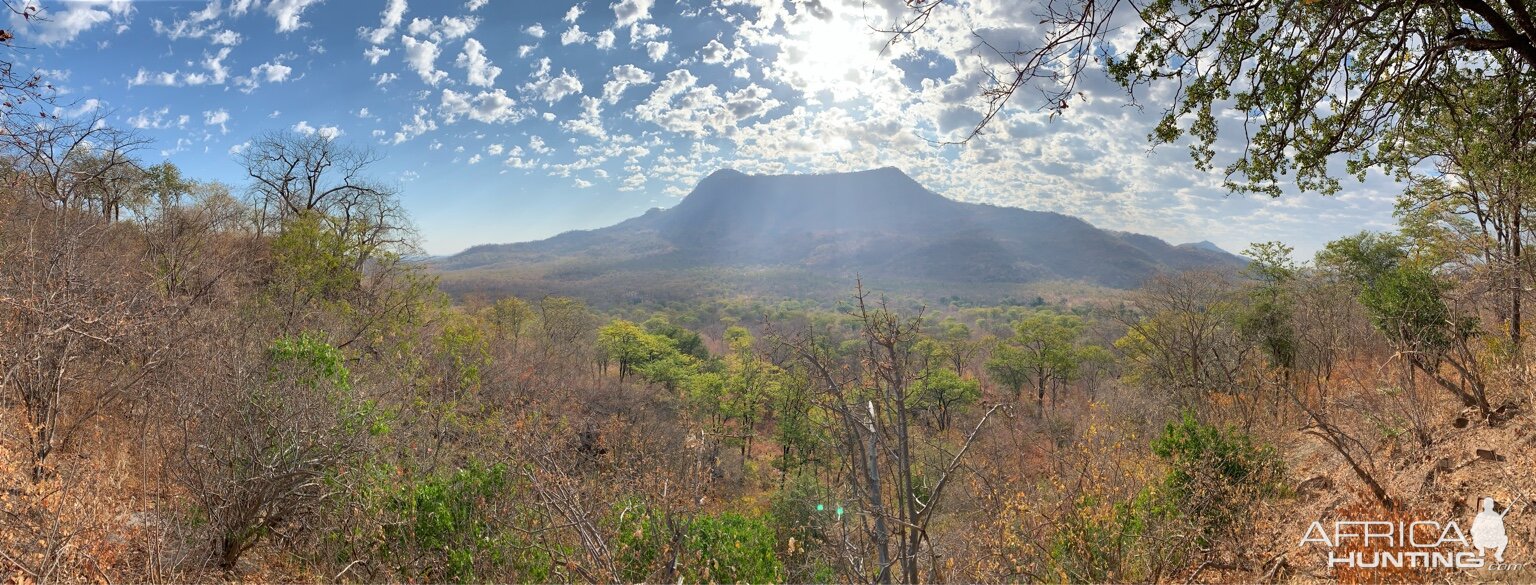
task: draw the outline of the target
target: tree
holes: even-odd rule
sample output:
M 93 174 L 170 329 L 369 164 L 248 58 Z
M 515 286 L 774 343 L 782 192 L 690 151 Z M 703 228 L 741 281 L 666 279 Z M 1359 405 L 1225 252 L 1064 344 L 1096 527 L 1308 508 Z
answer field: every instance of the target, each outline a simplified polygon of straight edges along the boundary
M 915 438 L 908 401 L 918 372 L 912 347 L 922 332 L 923 316 L 901 317 L 885 301 L 873 302 L 860 284 L 848 313 L 858 330 L 858 347 L 852 356 L 839 355 L 815 329 L 786 344 L 811 375 L 823 396 L 821 402 L 834 420 L 849 486 L 864 512 L 857 514 L 862 547 L 844 546 L 845 565 L 849 580 L 878 583 L 913 583 L 935 579 L 936 573 L 922 573 L 924 550 L 928 550 L 930 566 L 938 565 L 927 531 L 969 447 L 998 405 L 991 407 L 946 459 L 935 464 L 925 485 L 919 483 L 921 474 L 914 452 Z
M 621 382 L 638 367 L 676 351 L 670 338 L 649 334 L 637 324 L 624 320 L 616 320 L 598 330 L 598 345 L 606 357 L 617 363 L 619 370 L 619 378 Z
M 1042 416 L 1044 412 L 1044 399 L 1048 388 L 1052 390 L 1054 406 L 1056 388 L 1073 380 L 1086 355 L 1081 341 L 1084 325 L 1082 318 L 1072 315 L 1058 315 L 1043 311 L 1038 311 L 1014 323 L 1014 336 L 1001 344 L 1010 348 L 996 352 L 988 364 L 988 369 L 1001 375 L 1000 381 L 1018 390 L 1022 387 L 1021 381 L 1033 385 L 1037 396 L 1037 411 Z
M 1494 309 L 1513 345 L 1519 346 L 1522 336 L 1522 303 L 1529 270 L 1523 254 L 1531 203 L 1536 190 L 1536 97 L 1529 90 L 1525 79 L 1470 80 L 1464 85 L 1448 88 L 1429 104 L 1420 126 L 1404 126 L 1398 148 L 1406 160 L 1434 165 L 1431 172 L 1404 173 L 1412 182 L 1399 199 L 1397 215 L 1405 233 L 1428 248 L 1438 264 L 1464 275 L 1465 280 L 1478 280 L 1496 299 Z
M 232 569 L 243 554 L 263 538 L 294 526 L 302 530 L 311 514 L 340 488 L 335 484 L 340 467 L 365 452 L 368 437 L 381 431 L 371 405 L 358 397 L 344 354 L 319 336 L 308 333 L 274 340 L 266 350 L 255 355 L 230 347 L 193 387 L 193 398 L 180 405 L 189 424 L 176 477 L 205 513 L 214 562 L 223 569 Z
M 415 236 L 394 191 L 366 175 L 381 158 L 370 150 L 345 145 L 319 133 L 306 135 L 285 131 L 269 133 L 256 138 L 238 156 L 250 179 L 251 204 L 258 212 L 257 233 L 285 230 L 289 219 L 310 216 L 324 218 L 343 241 L 355 251 L 357 270 L 382 251 L 414 252 Z
M 954 409 L 973 403 L 980 397 L 980 386 L 978 381 L 963 378 L 954 372 L 944 368 L 931 368 L 926 370 L 917 381 L 908 401 L 908 407 L 916 411 L 928 413 L 938 431 L 948 430 Z
M 52 118 L 24 132 L 6 136 L 0 142 L 4 155 L 13 166 L 12 188 L 37 202 L 52 208 L 94 212 L 108 219 L 119 219 L 123 203 L 141 190 L 142 172 L 135 154 L 149 142 L 134 132 L 116 128 L 105 123 L 105 118 L 99 116 L 76 120 Z M 0 68 L 0 87 L 6 73 Z
M 1458 314 L 1445 302 L 1444 295 L 1452 286 L 1422 261 L 1410 257 L 1405 240 L 1363 233 L 1329 243 L 1319 257 L 1319 264 L 1349 274 L 1359 289 L 1359 299 L 1369 314 L 1373 323 L 1401 352 L 1402 358 L 1454 395 L 1466 406 L 1475 406 L 1485 418 L 1493 416 L 1480 367 L 1469 343 L 1479 333 L 1477 319 Z M 1458 374 L 1455 380 L 1441 372 L 1443 365 L 1448 365 Z
M 1311 0 L 1245 0 L 1235 3 L 1211 0 L 1046 0 L 1039 22 L 1017 23 L 1043 33 L 1037 45 L 996 51 L 1006 70 L 992 73 L 992 82 L 983 88 L 983 115 L 972 136 L 978 135 L 1021 90 L 1039 90 L 1044 105 L 1058 113 L 1067 109 L 1085 72 L 1103 63 L 1108 74 L 1134 95 L 1142 91 L 1163 99 L 1162 118 L 1151 138 L 1154 143 L 1169 143 L 1190 135 L 1196 167 L 1211 168 L 1221 119 L 1230 113 L 1243 128 L 1245 145 L 1225 168 L 1228 188 L 1279 196 L 1281 177 L 1293 174 L 1301 189 L 1333 192 L 1340 187 L 1327 168 L 1331 155 L 1347 154 L 1350 172 L 1359 176 L 1374 165 L 1399 166 L 1403 162 L 1378 150 L 1400 124 L 1413 123 L 1427 113 L 1424 105 L 1473 78 L 1518 80 L 1525 95 L 1533 92 L 1526 73 L 1536 67 L 1536 26 L 1532 26 L 1531 7 L 1525 0 L 1347 0 L 1322 4 Z M 907 0 L 910 15 L 891 28 L 893 45 L 922 30 L 951 0 Z M 1112 37 L 1136 20 L 1135 47 L 1118 51 Z

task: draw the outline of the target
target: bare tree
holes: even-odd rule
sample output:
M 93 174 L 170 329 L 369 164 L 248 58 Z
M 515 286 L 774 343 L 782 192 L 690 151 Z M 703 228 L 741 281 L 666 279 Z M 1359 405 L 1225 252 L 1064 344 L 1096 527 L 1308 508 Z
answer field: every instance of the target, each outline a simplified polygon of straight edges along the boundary
M 414 251 L 414 234 L 394 190 L 371 178 L 367 172 L 382 159 L 374 151 L 343 144 L 321 133 L 305 134 L 285 131 L 265 134 L 253 140 L 239 157 L 251 180 L 250 191 L 253 206 L 258 212 L 258 234 L 273 229 L 281 231 L 283 222 L 290 218 L 308 214 L 321 216 L 334 225 L 342 240 L 359 251 L 354 258 L 358 269 L 382 250 Z
M 916 470 L 916 438 L 906 395 L 921 372 L 913 346 L 923 327 L 923 314 L 903 319 L 882 301 L 875 303 L 859 284 L 851 317 L 859 324 L 862 346 L 853 363 L 839 358 L 811 330 L 802 338 L 788 343 L 824 392 L 821 403 L 839 423 L 850 488 L 864 509 L 858 520 L 867 545 L 845 541 L 842 553 L 851 578 L 866 582 L 885 583 L 893 582 L 914 583 L 936 578 L 937 568 L 931 565 L 926 578 L 921 568 L 923 560 L 936 561 L 927 529 L 965 454 L 997 406 L 990 407 L 956 448 L 934 466 L 939 470 L 926 486 Z M 872 565 L 865 562 L 870 554 L 875 557 Z

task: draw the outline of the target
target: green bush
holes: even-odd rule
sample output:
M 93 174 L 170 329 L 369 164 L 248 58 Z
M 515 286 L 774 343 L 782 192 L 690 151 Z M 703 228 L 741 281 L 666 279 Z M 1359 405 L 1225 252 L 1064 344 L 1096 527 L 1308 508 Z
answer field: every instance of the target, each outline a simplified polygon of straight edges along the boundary
M 1230 544 L 1225 540 L 1240 533 L 1246 514 L 1259 499 L 1281 494 L 1282 464 L 1271 447 L 1257 445 L 1247 434 L 1200 423 L 1188 412 L 1177 423 L 1170 423 L 1151 445 L 1152 452 L 1169 467 L 1162 479 L 1143 488 L 1128 501 L 1110 502 L 1087 496 L 1073 500 L 1071 510 L 1064 514 L 1047 549 L 1051 567 L 1065 582 L 1109 582 L 1156 581 L 1185 566 L 1194 551 Z
M 776 552 L 777 541 L 771 516 L 754 517 L 732 512 L 698 516 L 688 520 L 673 519 L 642 503 L 628 499 L 616 507 L 609 525 L 614 529 L 614 555 L 620 580 L 627 582 L 644 582 L 657 575 L 665 564 L 677 559 L 677 574 L 669 580 L 680 578 L 685 582 L 756 583 L 784 581 L 785 569 Z

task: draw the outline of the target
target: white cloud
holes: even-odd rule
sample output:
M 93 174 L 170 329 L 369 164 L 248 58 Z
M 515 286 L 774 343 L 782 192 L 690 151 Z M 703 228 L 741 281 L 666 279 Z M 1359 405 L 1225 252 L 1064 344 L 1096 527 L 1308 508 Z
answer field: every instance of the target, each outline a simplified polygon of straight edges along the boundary
M 493 156 L 497 156 L 501 155 L 504 151 L 504 145 L 499 143 L 489 145 L 486 149 L 486 153 Z
M 19 29 L 18 42 L 48 45 L 58 45 L 74 41 L 79 35 L 99 25 L 114 22 L 124 25 L 131 18 L 134 8 L 130 0 L 78 0 L 62 3 L 56 8 L 39 11 L 40 18 L 24 18 L 21 14 L 12 13 L 10 18 L 13 28 Z M 27 5 L 37 5 L 32 2 L 26 2 Z
M 233 145 L 226 151 L 231 155 L 237 155 L 250 147 L 250 140 Z
M 126 119 L 126 123 L 131 127 L 138 129 L 164 129 L 174 127 L 176 122 L 166 120 L 170 110 L 167 106 L 152 111 L 150 110 L 142 110 L 136 115 Z
M 301 20 L 304 11 L 312 5 L 317 4 L 322 0 L 272 0 L 266 7 L 265 11 L 274 18 L 277 24 L 276 32 L 293 32 L 308 25 Z
M 398 75 L 392 72 L 384 72 L 376 75 L 371 78 L 374 81 L 376 86 L 382 87 L 398 79 Z
M 412 20 L 407 28 L 407 33 L 412 36 L 425 37 L 434 42 L 439 42 L 465 37 L 476 29 L 481 19 L 475 16 L 443 16 L 435 23 L 429 18 L 416 18 Z
M 649 58 L 654 62 L 659 62 L 666 57 L 669 47 L 669 43 L 665 41 L 651 41 L 646 43 L 646 51 Z
M 523 29 L 523 32 L 533 37 L 542 39 L 546 35 L 546 31 L 540 23 L 535 23 Z
M 418 105 L 411 121 L 402 125 L 401 129 L 393 135 L 392 144 L 399 144 L 437 129 L 437 123 L 429 116 L 426 108 Z
M 410 36 L 403 36 L 402 40 L 405 50 L 405 59 L 409 67 L 418 74 L 425 83 L 434 86 L 447 77 L 447 73 L 436 69 L 435 61 L 441 51 L 436 43 L 431 41 L 420 41 Z
M 363 38 L 367 39 L 370 44 L 377 45 L 385 43 L 394 33 L 402 22 L 404 14 L 407 10 L 407 0 L 388 0 L 385 7 L 380 16 L 380 26 L 374 29 L 360 28 L 359 33 Z M 372 62 L 377 63 L 376 59 Z
M 468 0 L 465 6 L 466 10 L 473 12 L 485 6 L 490 0 Z
M 227 124 L 230 119 L 228 112 L 221 108 L 217 110 L 207 111 L 203 111 L 204 119 L 204 124 L 211 126 L 215 125 L 220 127 L 221 133 L 228 133 Z
M 650 13 L 654 0 L 621 0 L 611 5 L 617 19 L 615 26 L 621 27 L 630 25 L 650 18 Z
M 478 164 L 482 158 L 480 154 L 476 153 L 469 158 L 467 162 L 471 165 Z
M 370 65 L 377 65 L 380 60 L 391 53 L 392 50 L 376 46 L 371 46 L 364 51 L 364 55 L 369 61 Z
M 563 33 L 560 38 L 562 45 L 580 44 L 589 40 L 590 36 L 581 30 L 579 25 L 573 24 Z
M 238 77 L 235 84 L 240 86 L 242 92 L 249 93 L 266 83 L 282 83 L 288 81 L 294 69 L 283 62 L 293 57 L 292 55 L 282 55 L 271 61 L 265 62 L 250 69 L 248 75 Z
M 168 72 L 151 72 L 141 68 L 128 81 L 128 86 L 155 85 L 176 87 L 186 85 L 219 85 L 225 83 L 228 77 L 228 69 L 222 62 L 230 55 L 231 47 L 221 47 L 217 53 L 205 53 L 200 65 L 204 71 L 184 72 L 180 71 Z
M 583 12 L 582 4 L 577 4 L 570 7 L 563 18 L 563 21 L 574 24 Z
M 215 44 L 229 46 L 238 45 L 243 40 L 243 36 L 239 33 L 228 29 L 215 32 L 209 37 L 211 42 Z
M 304 135 L 318 135 L 328 140 L 332 140 L 342 135 L 344 132 L 336 126 L 322 126 L 318 128 L 311 126 L 307 121 L 301 120 L 292 127 L 292 130 Z
M 532 45 L 522 45 L 518 47 L 517 54 L 519 58 L 526 58 L 537 48 L 537 44 Z
M 594 46 L 599 49 L 604 50 L 609 50 L 614 47 L 616 39 L 616 35 L 612 29 L 606 29 L 597 34 L 594 40 Z
M 548 73 L 548 58 L 542 60 L 541 72 L 536 73 L 534 80 L 524 85 L 523 90 L 551 104 L 558 102 L 569 96 L 578 94 L 583 90 L 583 85 L 577 77 L 567 70 L 562 70 L 560 75 L 551 78 Z
M 466 83 L 477 86 L 490 87 L 494 85 L 496 77 L 501 73 L 502 69 L 492 64 L 485 54 L 483 45 L 477 40 L 472 37 L 465 41 L 463 50 L 458 56 L 455 62 L 457 66 L 465 68 L 467 76 Z
M 733 49 L 727 47 L 717 39 L 712 39 L 700 52 L 701 61 L 707 64 L 730 65 L 749 56 L 747 52 L 738 46 Z
M 603 99 L 610 104 L 616 104 L 628 88 L 635 85 L 650 84 L 653 80 L 653 74 L 629 63 L 611 68 L 609 79 L 604 85 Z
M 581 100 L 582 108 L 582 115 L 576 119 L 566 120 L 561 123 L 563 129 L 573 134 L 585 135 L 598 140 L 607 139 L 607 133 L 603 126 L 602 119 L 601 99 L 591 96 L 582 96 Z
M 456 92 L 451 89 L 443 89 L 439 109 L 446 123 L 452 124 L 461 116 L 472 120 L 490 124 L 496 124 L 519 121 L 523 116 L 516 110 L 516 102 L 501 89 L 480 92 L 474 95 Z

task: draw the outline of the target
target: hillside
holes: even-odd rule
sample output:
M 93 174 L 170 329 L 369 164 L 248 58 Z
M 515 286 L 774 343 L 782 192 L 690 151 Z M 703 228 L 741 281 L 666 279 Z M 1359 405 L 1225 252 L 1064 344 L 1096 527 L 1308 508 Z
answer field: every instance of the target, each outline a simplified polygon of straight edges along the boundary
M 486 289 L 515 294 L 574 294 L 617 286 L 633 295 L 688 296 L 689 292 L 804 294 L 829 286 L 842 288 L 856 274 L 886 289 L 920 292 L 937 284 L 949 292 L 992 298 L 1023 285 L 1054 281 L 1074 281 L 1108 288 L 1133 289 L 1157 271 L 1242 265 L 1242 259 L 1207 245 L 1174 246 L 1151 236 L 1103 230 L 1068 215 L 954 201 L 927 189 L 896 168 L 836 174 L 760 176 L 725 169 L 707 176 L 675 208 L 657 209 L 607 228 L 569 232 L 537 242 L 477 246 L 435 263 L 448 288 L 457 292 Z M 733 286 L 702 292 L 716 272 L 731 274 Z

